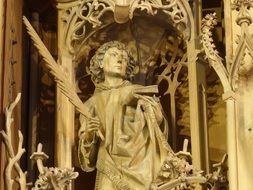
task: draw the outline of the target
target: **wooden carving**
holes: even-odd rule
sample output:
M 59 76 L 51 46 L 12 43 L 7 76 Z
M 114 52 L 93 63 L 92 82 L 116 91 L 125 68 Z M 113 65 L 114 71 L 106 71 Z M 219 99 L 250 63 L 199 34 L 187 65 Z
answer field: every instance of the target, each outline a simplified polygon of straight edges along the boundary
M 62 19 L 65 29 L 64 35 L 66 36 L 64 43 L 69 52 L 75 55 L 75 53 L 80 45 L 84 43 L 89 37 L 97 31 L 102 29 L 115 22 L 122 23 L 128 21 L 128 19 L 132 19 L 137 11 L 145 12 L 149 15 L 155 16 L 159 11 L 167 16 L 167 21 L 184 34 L 184 38 L 187 39 L 190 37 L 191 20 L 189 17 L 189 7 L 188 3 L 182 0 L 165 1 L 157 0 L 131 0 L 127 1 L 119 0 L 113 1 L 115 0 L 89 0 L 85 1 L 83 0 L 79 0 L 67 3 L 59 1 L 58 8 L 64 12 Z M 111 13 L 114 15 L 114 19 L 104 19 L 107 13 Z
M 7 150 L 8 158 L 7 164 L 5 170 L 5 185 L 7 190 L 13 190 L 14 188 L 13 170 L 16 170 L 17 174 L 15 179 L 19 186 L 20 190 L 27 190 L 32 184 L 27 182 L 26 175 L 27 177 L 27 172 L 24 172 L 20 166 L 20 159 L 25 151 L 23 147 L 22 149 L 23 143 L 23 136 L 20 130 L 18 132 L 19 141 L 18 142 L 18 148 L 16 152 L 14 151 L 12 138 L 13 126 L 12 128 L 13 117 L 12 119 L 13 110 L 19 101 L 21 97 L 21 93 L 19 93 L 16 98 L 14 102 L 10 104 L 10 106 L 6 108 L 5 112 L 6 120 L 6 126 L 5 132 L 3 129 L 0 133 L 3 137 L 4 142 Z M 43 166 L 43 161 L 49 157 L 42 151 L 42 146 L 40 143 L 38 146 L 38 150 L 32 154 L 31 158 L 37 162 L 37 166 L 40 174 L 32 190 L 64 190 L 69 189 L 69 184 L 78 176 L 78 172 L 74 172 L 74 169 L 62 169 L 53 167 L 49 168 Z

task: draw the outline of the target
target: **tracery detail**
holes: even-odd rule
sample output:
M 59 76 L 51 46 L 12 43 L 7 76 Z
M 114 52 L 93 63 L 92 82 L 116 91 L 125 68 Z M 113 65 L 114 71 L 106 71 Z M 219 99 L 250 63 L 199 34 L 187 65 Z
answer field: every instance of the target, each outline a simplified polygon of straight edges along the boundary
M 215 45 L 213 42 L 212 35 L 211 31 L 217 23 L 216 18 L 216 13 L 206 15 L 202 22 L 202 39 L 201 39 L 205 53 L 210 65 L 214 68 L 222 82 L 225 91 L 230 91 L 230 89 L 235 91 L 238 89 L 238 85 L 239 77 L 242 76 L 246 77 L 252 71 L 253 67 L 253 42 L 251 34 L 249 32 L 249 27 L 252 23 L 252 18 L 250 15 L 249 11 L 253 6 L 253 0 L 247 0 L 245 1 L 241 0 L 235 0 L 233 4 L 233 10 L 237 10 L 238 14 L 236 21 L 241 28 L 241 34 L 236 42 L 238 45 L 236 49 L 233 60 L 230 65 L 229 63 L 227 69 L 223 64 L 223 59 L 218 55 L 218 51 L 215 49 Z
M 76 49 L 81 42 L 83 43 L 87 38 L 95 32 L 106 26 L 115 22 L 113 19 L 107 19 L 105 15 L 109 12 L 110 13 L 114 14 L 114 18 L 119 17 L 118 14 L 128 14 L 123 16 L 129 18 L 121 22 L 125 22 L 129 19 L 132 19 L 137 11 L 145 12 L 149 15 L 155 16 L 160 11 L 168 17 L 168 22 L 174 27 L 180 31 L 182 31 L 186 40 L 190 37 L 190 23 L 186 7 L 185 2 L 181 0 L 131 0 L 128 4 L 124 5 L 124 13 L 116 11 L 117 7 L 122 5 L 123 1 L 103 0 L 91 0 L 83 1 L 85 0 L 80 0 L 73 3 L 61 3 L 58 4 L 58 8 L 63 10 L 64 13 L 61 20 L 65 23 L 65 30 L 64 35 L 66 36 L 64 40 L 67 47 L 71 53 L 74 53 Z M 102 20 L 102 16 L 104 17 Z

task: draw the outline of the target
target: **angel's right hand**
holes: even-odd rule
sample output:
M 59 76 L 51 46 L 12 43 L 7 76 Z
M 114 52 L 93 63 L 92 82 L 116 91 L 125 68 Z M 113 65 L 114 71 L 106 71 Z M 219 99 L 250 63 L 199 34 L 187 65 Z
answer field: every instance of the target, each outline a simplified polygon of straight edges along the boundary
M 83 124 L 79 131 L 79 138 L 84 138 L 84 139 L 88 138 L 88 135 L 89 137 L 91 133 L 96 132 L 100 130 L 100 124 L 101 126 L 99 119 L 96 117 L 92 117 L 94 118 L 90 118 L 86 120 L 85 125 L 84 127 Z

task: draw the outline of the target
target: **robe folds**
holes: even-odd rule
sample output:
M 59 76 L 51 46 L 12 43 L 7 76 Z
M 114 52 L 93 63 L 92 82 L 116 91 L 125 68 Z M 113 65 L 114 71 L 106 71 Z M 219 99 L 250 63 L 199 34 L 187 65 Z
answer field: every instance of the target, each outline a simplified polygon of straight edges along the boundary
M 102 85 L 97 85 L 94 95 L 84 103 L 93 117 L 98 119 L 100 123 L 100 130 L 104 137 L 102 141 L 97 132 L 92 131 L 87 133 L 86 137 L 79 139 L 78 155 L 80 164 L 82 169 L 87 172 L 97 169 L 96 185 L 95 189 L 100 190 L 149 190 L 151 184 L 157 177 L 164 161 L 169 151 L 171 151 L 166 138 L 168 127 L 165 118 L 158 120 L 154 112 L 155 111 L 150 103 L 146 102 L 134 97 L 132 92 L 141 85 L 134 85 L 125 80 L 121 85 L 112 88 Z M 79 131 L 87 131 L 87 119 L 82 116 L 80 118 L 81 126 Z M 146 107 L 144 110 L 144 103 Z

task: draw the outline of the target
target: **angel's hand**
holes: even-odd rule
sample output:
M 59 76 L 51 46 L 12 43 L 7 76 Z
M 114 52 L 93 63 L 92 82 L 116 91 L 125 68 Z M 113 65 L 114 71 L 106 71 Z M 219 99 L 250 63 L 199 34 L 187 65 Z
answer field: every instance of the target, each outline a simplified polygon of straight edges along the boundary
M 140 100 L 141 100 L 142 108 L 143 106 L 144 111 L 149 112 L 151 112 L 150 107 L 153 111 L 152 112 L 154 113 L 155 117 L 159 124 L 162 122 L 163 118 L 162 107 L 159 101 L 159 98 L 158 98 L 154 96 L 152 97 L 140 95 L 136 94 L 137 95 L 133 95 Z
M 98 118 L 96 117 L 92 117 L 94 118 L 90 118 L 86 120 L 85 126 L 82 126 L 79 131 L 79 138 L 81 138 L 86 139 L 90 137 L 88 136 L 92 136 L 89 134 L 93 134 L 93 133 L 98 131 L 99 129 L 100 131 L 100 122 Z

